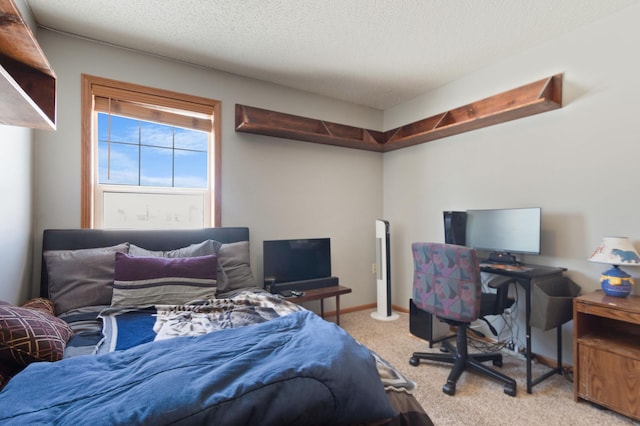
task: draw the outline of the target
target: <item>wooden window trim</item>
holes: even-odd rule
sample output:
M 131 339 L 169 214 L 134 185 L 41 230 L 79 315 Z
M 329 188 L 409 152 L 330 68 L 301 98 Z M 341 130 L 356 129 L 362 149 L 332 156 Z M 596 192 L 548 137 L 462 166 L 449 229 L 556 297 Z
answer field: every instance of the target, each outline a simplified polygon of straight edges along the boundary
M 94 160 L 92 118 L 94 107 L 93 97 L 96 93 L 100 96 L 109 96 L 109 90 L 113 90 L 114 94 L 125 92 L 136 92 L 140 94 L 142 99 L 148 99 L 151 104 L 159 104 L 168 109 L 167 114 L 171 114 L 171 108 L 179 108 L 182 102 L 187 102 L 191 105 L 197 104 L 202 108 L 199 112 L 203 114 L 212 112 L 214 117 L 213 130 L 214 139 L 212 149 L 211 187 L 213 192 L 211 199 L 211 217 L 214 227 L 221 227 L 221 131 L 220 127 L 221 107 L 220 101 L 159 89 L 83 74 L 81 74 L 81 81 L 81 228 L 93 228 L 94 200 L 93 192 L 94 172 Z M 201 119 L 196 114 L 193 119 L 194 126 L 202 126 Z

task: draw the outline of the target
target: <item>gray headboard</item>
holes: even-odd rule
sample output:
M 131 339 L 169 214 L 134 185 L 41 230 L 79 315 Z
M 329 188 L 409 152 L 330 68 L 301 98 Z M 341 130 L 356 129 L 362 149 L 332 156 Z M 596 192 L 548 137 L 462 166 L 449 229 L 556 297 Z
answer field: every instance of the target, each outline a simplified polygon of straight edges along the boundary
M 249 241 L 249 227 L 221 227 L 217 228 L 191 229 L 187 230 L 114 230 L 92 229 L 52 229 L 44 230 L 43 235 L 42 252 L 49 250 L 70 250 L 111 246 L 124 242 L 129 242 L 149 250 L 173 250 L 210 239 L 225 243 L 229 243 L 241 241 Z M 40 291 L 42 297 L 48 297 L 48 275 L 43 257 L 42 261 Z

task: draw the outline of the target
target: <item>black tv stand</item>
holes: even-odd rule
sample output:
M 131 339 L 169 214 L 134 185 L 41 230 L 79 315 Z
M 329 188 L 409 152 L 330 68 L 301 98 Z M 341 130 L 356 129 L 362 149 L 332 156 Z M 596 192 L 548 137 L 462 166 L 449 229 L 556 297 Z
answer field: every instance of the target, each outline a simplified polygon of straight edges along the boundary
M 519 263 L 515 255 L 513 255 L 507 252 L 491 252 L 487 260 L 493 263 L 497 263 L 513 265 L 518 265 Z
M 320 278 L 316 278 L 304 280 L 281 282 L 275 282 L 271 279 L 266 280 L 264 286 L 265 289 L 270 289 L 271 293 L 281 293 L 294 290 L 298 291 L 302 291 L 326 287 L 330 287 L 339 285 L 339 281 L 338 277 L 324 277 Z

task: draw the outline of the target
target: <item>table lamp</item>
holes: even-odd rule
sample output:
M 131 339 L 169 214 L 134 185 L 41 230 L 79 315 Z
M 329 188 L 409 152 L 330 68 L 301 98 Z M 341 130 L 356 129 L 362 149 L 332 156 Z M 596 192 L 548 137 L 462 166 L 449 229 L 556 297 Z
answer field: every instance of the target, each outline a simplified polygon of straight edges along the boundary
M 625 297 L 630 294 L 633 281 L 630 275 L 620 269 L 619 265 L 640 265 L 640 256 L 627 237 L 604 237 L 601 243 L 594 251 L 588 260 L 593 262 L 604 263 L 613 265 L 613 267 L 602 273 L 600 281 L 603 290 L 607 295 L 617 297 Z

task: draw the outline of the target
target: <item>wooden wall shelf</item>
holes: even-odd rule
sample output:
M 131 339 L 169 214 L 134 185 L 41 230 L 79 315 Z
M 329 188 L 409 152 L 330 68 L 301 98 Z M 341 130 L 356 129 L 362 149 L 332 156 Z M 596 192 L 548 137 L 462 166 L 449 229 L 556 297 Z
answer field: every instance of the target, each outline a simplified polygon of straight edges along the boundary
M 374 151 L 382 152 L 383 148 L 384 136 L 382 132 L 370 130 L 309 118 L 236 104 L 235 117 L 236 131 L 284 138 Z
M 33 34 L 24 21 L 12 0 L 0 0 L 0 124 L 55 130 L 56 126 L 56 76 Z
M 562 104 L 562 90 L 563 74 L 558 74 L 452 110 L 442 113 L 384 132 L 370 130 L 241 105 L 236 104 L 236 131 L 334 145 L 380 152 L 385 152 L 407 147 L 469 131 L 560 108 Z

